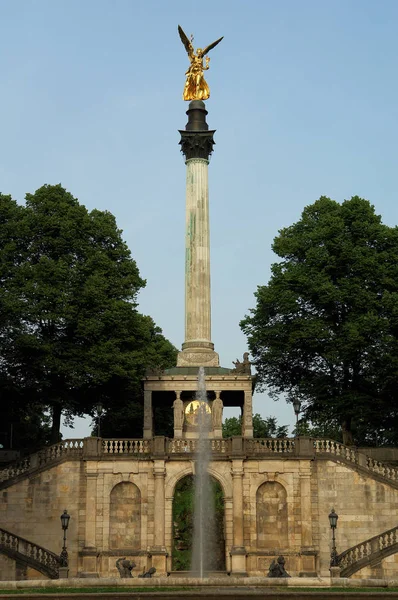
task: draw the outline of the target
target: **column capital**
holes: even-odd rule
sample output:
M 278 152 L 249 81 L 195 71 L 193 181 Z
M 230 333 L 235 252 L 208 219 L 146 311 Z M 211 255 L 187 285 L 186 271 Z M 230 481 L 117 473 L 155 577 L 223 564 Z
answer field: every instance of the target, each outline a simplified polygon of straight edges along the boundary
M 243 477 L 244 473 L 244 471 L 243 460 L 234 460 L 232 461 L 231 474 L 233 478 L 239 478 Z

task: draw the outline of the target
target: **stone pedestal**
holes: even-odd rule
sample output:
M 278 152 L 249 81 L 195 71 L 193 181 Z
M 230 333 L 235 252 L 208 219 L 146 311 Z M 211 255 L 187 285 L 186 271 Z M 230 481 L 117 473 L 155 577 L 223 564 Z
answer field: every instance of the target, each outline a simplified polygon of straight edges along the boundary
M 338 566 L 334 567 L 330 567 L 330 573 L 331 579 L 336 579 L 340 578 L 340 567 Z
M 59 570 L 59 579 L 63 579 L 68 578 L 69 572 L 69 567 L 60 567 Z
M 232 547 L 230 554 L 231 556 L 231 576 L 238 577 L 243 577 L 247 576 L 246 559 L 246 551 L 244 547 Z
M 167 560 L 168 554 L 165 547 L 156 546 L 149 549 L 148 554 L 149 554 L 150 562 L 152 567 L 156 568 L 156 576 L 163 576 L 167 574 Z

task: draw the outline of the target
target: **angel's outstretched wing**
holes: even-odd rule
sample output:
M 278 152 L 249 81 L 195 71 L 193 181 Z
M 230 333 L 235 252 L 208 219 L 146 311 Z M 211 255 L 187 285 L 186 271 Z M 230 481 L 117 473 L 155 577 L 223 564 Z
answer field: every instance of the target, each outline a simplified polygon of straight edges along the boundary
M 212 49 L 221 42 L 224 36 L 223 36 L 217 40 L 203 49 L 202 54 L 202 56 L 204 56 Z
M 183 30 L 179 24 L 178 26 L 178 30 L 180 37 L 181 40 L 186 50 L 189 57 L 191 57 L 194 53 L 194 49 L 190 41 Z

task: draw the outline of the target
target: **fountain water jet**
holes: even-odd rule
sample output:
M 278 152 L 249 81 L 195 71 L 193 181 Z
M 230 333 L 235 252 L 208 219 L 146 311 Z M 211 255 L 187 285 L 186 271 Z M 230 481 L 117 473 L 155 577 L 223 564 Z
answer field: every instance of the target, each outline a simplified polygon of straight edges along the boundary
M 195 469 L 194 518 L 193 541 L 191 571 L 194 575 L 203 578 L 212 568 L 215 528 L 215 516 L 214 497 L 208 467 L 210 461 L 211 449 L 209 435 L 212 428 L 210 411 L 207 399 L 205 376 L 204 368 L 200 366 L 198 374 L 198 388 L 195 399 L 199 402 L 198 415 L 198 425 L 199 435 L 195 458 Z

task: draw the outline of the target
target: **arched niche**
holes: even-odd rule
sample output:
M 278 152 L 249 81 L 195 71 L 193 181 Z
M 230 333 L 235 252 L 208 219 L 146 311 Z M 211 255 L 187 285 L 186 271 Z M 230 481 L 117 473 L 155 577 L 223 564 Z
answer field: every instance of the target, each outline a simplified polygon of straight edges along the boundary
M 275 549 L 288 547 L 288 526 L 287 503 L 287 495 L 286 490 L 279 482 L 266 482 L 259 486 L 256 495 L 256 514 L 257 536 L 257 547 L 263 549 Z
M 141 543 L 141 496 L 139 488 L 133 482 L 121 482 L 114 486 L 110 495 L 110 518 L 109 545 L 110 549 L 128 548 L 135 549 L 140 549 Z
M 190 474 L 179 479 L 174 490 L 172 513 L 173 530 L 172 551 L 172 571 L 188 571 L 196 567 L 191 564 L 193 539 L 194 519 L 194 476 Z M 210 553 L 211 557 L 211 571 L 225 571 L 225 531 L 224 498 L 223 487 L 217 479 L 210 475 L 211 484 L 215 513 L 214 520 L 211 525 L 214 536 Z M 206 524 L 210 526 L 210 521 Z

